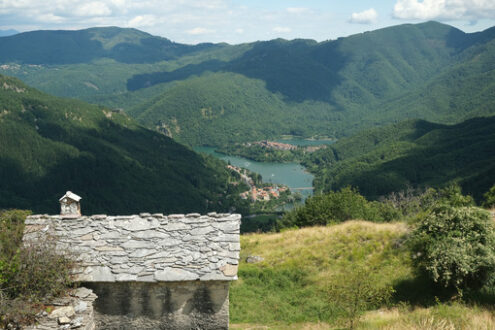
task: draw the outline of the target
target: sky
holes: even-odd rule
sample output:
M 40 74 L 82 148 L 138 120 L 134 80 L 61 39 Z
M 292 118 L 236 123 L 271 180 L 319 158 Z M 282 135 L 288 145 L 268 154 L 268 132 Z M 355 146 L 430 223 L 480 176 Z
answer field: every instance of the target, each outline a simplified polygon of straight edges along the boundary
M 454 26 L 466 32 L 481 31 L 495 25 L 495 0 L 237 0 L 42 0 L 0 0 L 0 30 L 14 29 L 21 32 L 43 29 L 66 29 L 71 30 L 99 26 L 114 26 L 135 28 L 182 43 L 194 44 L 202 42 L 227 42 L 233 44 L 278 38 L 290 39 L 301 38 L 314 39 L 320 41 L 341 37 L 394 25 L 435 20 Z

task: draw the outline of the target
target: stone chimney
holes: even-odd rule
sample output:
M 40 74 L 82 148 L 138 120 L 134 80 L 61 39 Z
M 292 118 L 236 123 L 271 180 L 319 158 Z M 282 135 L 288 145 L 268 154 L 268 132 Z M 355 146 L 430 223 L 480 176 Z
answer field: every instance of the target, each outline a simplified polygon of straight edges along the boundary
M 70 191 L 67 191 L 65 195 L 60 198 L 59 200 L 61 207 L 61 211 L 60 215 L 62 216 L 71 217 L 77 217 L 81 216 L 81 210 L 80 203 L 81 197 L 75 194 Z

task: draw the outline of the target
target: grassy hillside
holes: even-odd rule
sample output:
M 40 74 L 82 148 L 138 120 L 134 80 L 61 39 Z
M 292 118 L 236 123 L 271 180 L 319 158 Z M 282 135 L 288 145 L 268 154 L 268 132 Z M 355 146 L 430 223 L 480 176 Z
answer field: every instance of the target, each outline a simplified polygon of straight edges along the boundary
M 373 268 L 376 272 L 376 285 L 389 285 L 401 279 L 405 279 L 411 276 L 407 255 L 394 247 L 394 241 L 400 238 L 405 232 L 405 227 L 398 224 L 388 224 L 380 225 L 364 222 L 348 222 L 342 225 L 327 227 L 316 227 L 287 231 L 275 234 L 251 234 L 241 236 L 241 263 L 238 274 L 239 280 L 231 286 L 230 301 L 231 323 L 261 323 L 265 324 L 281 322 L 337 322 L 344 312 L 326 296 L 326 289 L 334 280 L 338 280 L 342 274 L 350 270 L 354 262 L 364 264 Z M 243 261 L 250 255 L 256 255 L 265 258 L 261 263 L 248 264 Z
M 349 135 L 362 129 L 410 118 L 418 118 L 445 123 L 455 123 L 472 117 L 493 114 L 493 59 L 495 52 L 495 33 L 493 28 L 479 33 L 467 34 L 450 26 L 434 22 L 414 25 L 406 24 L 320 43 L 310 40 L 274 40 L 233 46 L 225 44 L 188 46 L 177 44 L 133 29 L 97 28 L 79 31 L 40 31 L 0 39 L 0 62 L 7 63 L 0 71 L 18 77 L 43 90 L 57 95 L 81 98 L 87 101 L 125 109 L 149 127 L 185 127 L 179 131 L 167 130 L 174 138 L 192 145 L 218 145 L 286 134 L 337 136 Z M 34 54 L 22 53 L 27 41 L 39 43 Z M 205 109 L 214 114 L 205 116 Z M 259 122 L 252 119 L 261 115 Z
M 315 183 L 318 190 L 336 190 L 348 185 L 358 187 L 361 193 L 372 199 L 396 191 L 404 190 L 408 186 L 431 186 L 436 187 L 455 182 L 460 184 L 466 192 L 478 198 L 492 186 L 495 180 L 495 117 L 472 119 L 452 126 L 436 124 L 418 120 L 410 120 L 382 128 L 362 132 L 352 137 L 341 140 L 325 149 L 315 152 L 305 164 L 316 174 Z
M 9 208 L 31 209 L 35 212 L 58 213 L 58 199 L 69 189 L 83 196 L 82 207 L 84 214 L 99 213 L 123 214 L 146 211 L 153 212 L 204 212 L 209 209 L 228 210 L 229 206 L 226 202 L 227 180 L 228 174 L 221 163 L 203 157 L 160 134 L 149 130 L 137 124 L 125 114 L 78 101 L 66 100 L 44 94 L 23 84 L 16 79 L 0 75 L 0 209 Z
M 292 230 L 273 234 L 253 234 L 241 236 L 241 262 L 239 270 L 239 280 L 232 284 L 230 294 L 230 317 L 233 328 L 257 329 L 256 326 L 271 329 L 316 329 L 343 328 L 345 324 L 342 308 L 329 293 L 329 287 L 345 285 L 360 268 L 369 269 L 366 278 L 375 286 L 394 286 L 395 292 L 391 301 L 374 307 L 364 316 L 358 328 L 369 329 L 436 329 L 446 324 L 445 329 L 484 329 L 495 324 L 495 319 L 488 309 L 467 304 L 453 303 L 438 303 L 428 290 L 423 283 L 416 282 L 407 250 L 401 244 L 402 238 L 407 232 L 407 227 L 402 223 L 377 224 L 361 221 L 351 221 L 339 225 Z M 248 255 L 262 256 L 264 261 L 254 264 L 244 262 Z

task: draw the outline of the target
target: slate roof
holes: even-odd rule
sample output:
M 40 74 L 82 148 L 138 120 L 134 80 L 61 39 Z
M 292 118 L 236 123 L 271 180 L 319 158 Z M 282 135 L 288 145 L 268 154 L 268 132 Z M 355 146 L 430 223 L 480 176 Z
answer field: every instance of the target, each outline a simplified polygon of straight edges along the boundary
M 66 218 L 62 216 L 39 215 L 29 216 L 26 220 L 24 239 L 25 244 L 48 234 L 56 238 L 57 250 L 61 253 L 69 252 L 77 261 L 78 267 L 73 271 L 77 281 L 86 282 L 150 282 L 199 280 L 204 281 L 217 280 L 228 281 L 237 279 L 237 269 L 240 248 L 239 235 L 241 216 L 237 214 L 224 214 L 210 213 L 206 215 L 194 214 L 165 216 L 161 214 L 143 213 L 139 215 L 125 216 L 111 216 L 101 215 Z
M 67 191 L 65 195 L 60 198 L 59 201 L 61 201 L 66 197 L 75 201 L 78 202 L 82 199 L 81 197 L 75 194 L 70 191 Z

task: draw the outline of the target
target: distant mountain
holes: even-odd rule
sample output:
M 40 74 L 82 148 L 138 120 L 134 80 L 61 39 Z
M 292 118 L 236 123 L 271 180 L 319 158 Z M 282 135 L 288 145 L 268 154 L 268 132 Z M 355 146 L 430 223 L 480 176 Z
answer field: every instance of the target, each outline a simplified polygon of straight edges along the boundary
M 9 30 L 0 30 L 0 37 L 10 36 L 20 33 L 16 30 L 12 29 L 7 29 Z
M 121 108 L 150 128 L 158 129 L 180 141 L 192 145 L 214 145 L 276 137 L 283 134 L 340 137 L 350 135 L 360 130 L 412 118 L 417 118 L 443 123 L 455 123 L 471 118 L 495 113 L 494 100 L 495 27 L 479 33 L 467 34 L 453 27 L 435 22 L 415 24 L 405 24 L 320 43 L 310 40 L 275 40 L 238 45 L 217 44 L 190 46 L 174 44 L 166 39 L 154 37 L 136 30 L 112 28 L 77 31 L 49 31 L 50 38 L 57 36 L 56 47 L 44 47 L 41 41 L 48 32 L 44 31 L 0 39 L 0 62 L 9 63 L 0 67 L 1 71 L 16 76 L 41 89 L 57 95 L 80 98 L 95 103 Z M 95 51 L 82 51 L 79 57 L 71 55 L 70 49 L 78 49 L 77 35 L 84 35 L 83 42 L 98 46 Z M 30 55 L 22 54 L 24 37 L 38 42 L 39 50 Z M 149 55 L 144 40 L 153 40 L 163 47 L 151 46 Z M 133 45 L 138 51 L 120 51 L 120 46 Z M 71 63 L 63 65 L 53 63 Z
M 440 187 L 452 183 L 459 183 L 465 191 L 479 199 L 495 182 L 495 116 L 471 119 L 455 125 L 441 125 L 419 120 L 411 120 L 380 128 L 364 131 L 354 136 L 343 139 L 325 149 L 313 153 L 306 164 L 316 176 L 315 181 L 316 188 L 323 191 L 336 190 L 349 185 L 359 188 L 360 192 L 371 199 L 405 189 L 409 186 L 414 187 L 420 186 Z
M 140 212 L 205 212 L 209 210 L 228 211 L 229 206 L 226 195 L 228 176 L 223 164 L 212 159 L 204 158 L 161 134 L 142 127 L 120 111 L 87 104 L 83 102 L 53 97 L 26 86 L 17 79 L 0 75 L 0 209 L 9 208 L 31 209 L 35 212 L 58 213 L 58 199 L 69 189 L 83 197 L 82 206 L 84 214 L 104 213 L 115 214 L 126 214 Z
M 177 78 L 178 70 L 168 73 L 137 75 L 128 81 L 128 88 L 134 89 L 155 83 L 181 80 L 150 101 L 132 108 L 129 113 L 148 126 L 160 128 L 182 141 L 193 144 L 219 144 L 271 137 L 283 134 L 303 135 L 344 136 L 365 128 L 409 118 L 419 118 L 448 123 L 455 123 L 472 117 L 495 113 L 493 92 L 495 85 L 494 67 L 495 39 L 491 29 L 482 33 L 468 34 L 446 25 L 431 22 L 423 24 L 398 26 L 322 43 L 305 40 L 284 41 L 276 40 L 255 44 L 241 56 L 226 63 L 212 62 L 201 72 Z M 470 94 L 479 96 L 471 101 Z M 205 117 L 205 111 L 213 115 Z
M 0 62 L 13 62 L 27 64 L 47 64 L 51 65 L 66 64 L 86 63 L 99 58 L 110 58 L 123 63 L 150 63 L 173 59 L 194 52 L 216 46 L 209 44 L 204 44 L 193 46 L 176 43 L 164 38 L 153 36 L 147 33 L 131 28 L 106 27 L 104 28 L 93 28 L 75 31 L 51 30 L 26 32 L 9 37 L 0 38 Z

